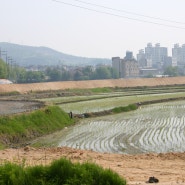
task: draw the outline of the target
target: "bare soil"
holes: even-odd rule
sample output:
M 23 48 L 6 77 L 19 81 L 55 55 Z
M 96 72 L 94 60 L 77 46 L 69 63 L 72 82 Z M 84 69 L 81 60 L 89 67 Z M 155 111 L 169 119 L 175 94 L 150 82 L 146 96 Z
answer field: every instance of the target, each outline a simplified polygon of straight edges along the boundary
M 30 111 L 35 110 L 42 107 L 43 106 L 45 105 L 41 102 L 33 101 L 20 101 L 14 100 L 16 101 L 4 100 L 0 100 L 0 115 L 5 115 L 21 113 Z
M 105 168 L 109 168 L 116 172 L 123 177 L 127 179 L 128 185 L 143 185 L 147 184 L 149 177 L 153 176 L 159 179 L 159 185 L 185 185 L 185 153 L 177 153 L 157 154 L 153 154 L 127 155 L 120 154 L 98 153 L 93 151 L 74 149 L 65 147 L 59 148 L 39 148 L 37 149 L 29 147 L 18 149 L 8 149 L 0 151 L 0 161 L 2 165 L 5 162 L 10 161 L 16 163 L 28 165 L 40 165 L 38 164 L 46 165 L 50 163 L 54 160 L 58 159 L 62 157 L 68 158 L 74 162 L 92 162 L 97 164 Z
M 170 77 L 166 78 L 162 77 L 164 78 L 146 78 L 126 79 L 105 80 L 101 80 L 73 81 L 52 82 L 42 83 L 22 84 L 0 84 L 0 91 L 1 93 L 14 92 L 25 93 L 39 91 L 57 90 L 74 89 L 85 89 L 89 88 L 106 87 L 135 87 L 154 86 L 175 85 L 185 84 L 185 77 Z

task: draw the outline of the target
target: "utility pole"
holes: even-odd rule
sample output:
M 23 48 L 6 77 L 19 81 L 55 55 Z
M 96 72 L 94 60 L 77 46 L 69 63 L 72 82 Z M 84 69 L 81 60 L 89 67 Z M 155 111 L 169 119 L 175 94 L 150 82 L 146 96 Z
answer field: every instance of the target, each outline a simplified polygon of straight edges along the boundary
M 6 60 L 7 60 L 7 51 L 2 51 L 0 47 L 0 59 L 1 57 L 1 60 L 4 55 Z
M 7 58 L 8 66 L 8 79 L 11 80 L 12 74 L 11 76 L 12 70 L 12 63 L 13 59 L 10 57 Z
M 8 56 L 7 51 L 3 51 L 0 47 L 0 59 L 4 59 L 6 63 L 7 77 L 9 80 L 13 80 L 14 77 L 15 78 L 16 78 L 15 75 L 12 75 L 16 73 L 13 73 L 13 66 L 15 69 L 16 65 L 16 60 L 15 62 L 12 58 Z M 14 81 L 16 81 L 16 79 L 14 79 Z

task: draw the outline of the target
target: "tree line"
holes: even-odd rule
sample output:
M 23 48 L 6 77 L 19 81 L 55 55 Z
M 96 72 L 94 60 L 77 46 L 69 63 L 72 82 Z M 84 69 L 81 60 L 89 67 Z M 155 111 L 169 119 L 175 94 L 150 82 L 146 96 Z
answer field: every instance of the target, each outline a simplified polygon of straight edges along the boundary
M 91 66 L 79 67 L 50 66 L 44 67 L 38 71 L 26 70 L 25 68 L 18 66 L 13 66 L 7 63 L 5 63 L 1 58 L 0 60 L 0 78 L 3 79 L 8 79 L 14 83 L 32 83 L 41 82 L 62 81 L 73 81 L 88 80 L 109 79 L 115 79 L 119 78 L 119 73 L 113 68 L 109 66 L 103 66 L 93 67 Z M 173 76 L 184 76 L 185 72 L 184 68 L 180 70 L 176 67 L 168 66 L 164 71 L 164 75 Z
M 26 70 L 25 68 L 17 66 L 11 66 L 3 61 L 4 60 L 0 60 L 0 78 L 8 79 L 14 82 L 15 83 L 34 83 L 38 82 L 59 81 L 74 81 L 85 80 L 106 79 L 110 79 L 114 78 L 114 79 L 118 78 L 118 72 L 111 67 L 109 66 L 101 66 L 94 68 L 92 66 L 78 67 L 74 67 L 68 68 L 61 66 L 49 66 L 43 70 L 38 71 Z

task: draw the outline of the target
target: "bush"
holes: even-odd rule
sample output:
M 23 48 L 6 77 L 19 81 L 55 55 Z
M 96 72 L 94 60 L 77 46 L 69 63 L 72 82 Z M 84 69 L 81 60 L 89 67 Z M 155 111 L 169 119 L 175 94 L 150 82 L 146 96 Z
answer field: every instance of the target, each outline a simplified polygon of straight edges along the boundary
M 3 185 L 126 185 L 126 181 L 120 177 L 117 173 L 115 173 L 109 169 L 105 169 L 105 170 L 101 167 L 94 164 L 87 163 L 81 164 L 78 163 L 74 164 L 70 161 L 66 159 L 61 159 L 56 161 L 55 161 L 49 166 L 41 166 L 29 167 L 25 168 L 24 166 L 20 166 L 13 164 L 8 163 L 0 167 L 0 184 Z
M 136 110 L 137 109 L 137 105 L 135 104 L 130 104 L 130 105 L 123 107 L 117 107 L 112 109 L 113 112 L 116 113 L 127 112 L 132 110 Z

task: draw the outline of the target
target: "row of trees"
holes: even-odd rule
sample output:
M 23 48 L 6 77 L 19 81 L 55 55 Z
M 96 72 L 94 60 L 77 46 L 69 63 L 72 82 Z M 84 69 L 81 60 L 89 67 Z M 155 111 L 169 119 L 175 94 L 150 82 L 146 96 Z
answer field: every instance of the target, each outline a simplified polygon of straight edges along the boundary
M 74 67 L 66 69 L 67 68 L 56 66 L 48 67 L 41 71 L 32 71 L 30 70 L 28 71 L 24 68 L 16 66 L 11 66 L 0 59 L 0 78 L 8 79 L 14 82 L 15 83 L 33 83 L 37 82 L 56 81 L 64 81 L 74 80 L 76 81 L 81 80 L 85 80 L 106 79 L 114 79 L 119 78 L 119 76 L 118 72 L 111 67 L 109 66 L 102 66 L 94 68 L 92 66 L 80 67 L 76 68 Z M 165 69 L 164 74 L 165 75 L 173 76 L 184 75 L 184 70 L 179 71 L 177 67 L 172 67 L 170 66 Z
M 0 61 L 0 78 L 3 78 L 8 79 L 16 83 L 30 83 L 41 82 L 52 81 L 56 81 L 83 80 L 105 79 L 118 78 L 118 74 L 112 67 L 104 66 L 98 67 L 94 69 L 90 66 L 87 66 L 82 68 L 78 68 L 66 69 L 63 67 L 56 66 L 48 67 L 45 70 L 41 71 L 32 71 L 30 70 L 28 71 L 24 68 L 16 66 L 10 66 L 1 60 Z
M 45 70 L 45 74 L 48 78 L 48 81 L 55 81 L 76 80 L 90 80 L 101 79 L 105 79 L 118 78 L 118 72 L 111 67 L 105 66 L 98 67 L 95 69 L 94 69 L 90 66 L 85 66 L 87 67 L 72 69 L 74 70 L 67 70 L 62 67 L 61 68 L 57 67 L 49 67 Z

